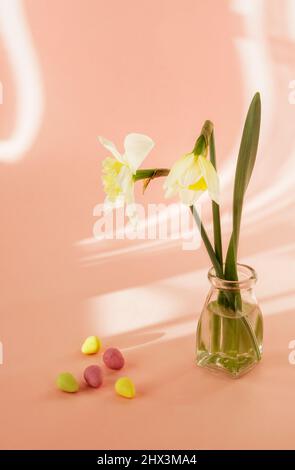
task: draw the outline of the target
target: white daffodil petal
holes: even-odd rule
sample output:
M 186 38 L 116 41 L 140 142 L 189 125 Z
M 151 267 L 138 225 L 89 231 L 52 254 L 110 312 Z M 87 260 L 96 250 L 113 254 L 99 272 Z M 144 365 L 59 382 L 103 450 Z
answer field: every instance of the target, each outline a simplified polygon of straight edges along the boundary
M 202 193 L 202 191 L 197 191 L 186 189 L 181 189 L 179 192 L 180 199 L 183 204 L 190 206 L 192 205 L 198 200 Z
M 125 160 L 129 165 L 134 174 L 145 158 L 154 146 L 153 140 L 149 137 L 143 134 L 131 133 L 126 136 L 124 141 L 125 155 L 124 154 Z
M 165 198 L 169 198 L 175 196 L 178 192 L 178 186 L 176 185 L 171 185 L 171 186 L 164 184 L 163 187 L 165 191 L 164 196 Z
M 168 185 L 172 184 L 177 181 L 181 181 L 180 180 L 183 176 L 183 175 L 192 164 L 193 159 L 191 155 L 185 155 L 175 162 L 170 171 L 166 179 Z
M 130 169 L 130 168 L 125 165 L 123 165 L 117 177 L 117 181 L 119 186 L 120 186 L 121 190 L 124 194 L 128 193 L 131 187 L 133 189 L 134 184 L 133 175 Z
M 219 198 L 220 194 L 219 185 L 219 181 L 217 173 L 211 162 L 202 156 L 201 157 L 200 155 L 198 160 L 203 177 L 205 179 L 208 189 L 209 194 L 212 200 L 219 204 Z
M 187 205 L 190 205 L 197 200 L 202 192 L 201 190 L 190 187 L 194 185 L 203 177 L 198 162 L 198 157 L 191 153 L 185 155 L 178 160 L 172 167 L 169 174 L 164 183 L 165 195 L 166 198 L 171 197 L 178 193 L 182 202 Z
M 101 136 L 98 137 L 98 138 L 100 142 L 118 161 L 123 162 L 123 158 L 120 153 L 117 149 L 114 143 L 108 140 Z
M 196 183 L 202 176 L 201 170 L 197 160 L 196 157 L 193 157 L 190 164 L 185 171 L 180 179 L 180 181 L 183 186 L 187 187 Z
M 103 206 L 103 212 L 104 214 L 108 214 L 110 212 L 115 209 L 120 208 L 124 206 L 124 197 L 120 196 L 115 200 L 115 202 L 112 201 L 108 198 L 105 199 Z

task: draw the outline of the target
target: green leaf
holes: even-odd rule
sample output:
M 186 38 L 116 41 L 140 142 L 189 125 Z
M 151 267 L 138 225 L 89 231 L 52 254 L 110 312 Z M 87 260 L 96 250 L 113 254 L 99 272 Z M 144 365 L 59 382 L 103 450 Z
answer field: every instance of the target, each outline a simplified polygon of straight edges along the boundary
M 245 193 L 249 183 L 255 163 L 258 145 L 261 116 L 261 107 L 260 94 L 256 93 L 250 105 L 247 115 L 243 131 L 241 143 L 239 151 L 235 177 L 233 201 L 233 228 L 231 237 L 226 258 L 225 269 L 225 278 L 231 280 L 237 280 L 237 254 L 240 231 L 241 220 L 243 204 Z

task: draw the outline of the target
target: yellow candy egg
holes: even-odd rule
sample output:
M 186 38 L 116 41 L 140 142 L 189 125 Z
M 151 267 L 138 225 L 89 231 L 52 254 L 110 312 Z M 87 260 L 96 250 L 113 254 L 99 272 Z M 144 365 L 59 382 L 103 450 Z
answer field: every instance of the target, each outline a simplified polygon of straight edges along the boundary
M 133 383 L 128 377 L 121 377 L 116 381 L 115 386 L 115 390 L 117 394 L 123 397 L 128 398 L 134 398 L 136 393 L 134 384 Z
M 97 353 L 101 348 L 101 343 L 100 339 L 96 336 L 90 336 L 86 338 L 83 344 L 81 349 L 82 353 L 88 355 Z

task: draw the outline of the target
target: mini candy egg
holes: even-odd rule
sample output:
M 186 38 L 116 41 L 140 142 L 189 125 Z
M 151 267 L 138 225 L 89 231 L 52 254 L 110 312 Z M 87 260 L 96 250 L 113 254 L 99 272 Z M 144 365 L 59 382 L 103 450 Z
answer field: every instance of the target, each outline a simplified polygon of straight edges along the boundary
M 102 370 L 100 369 L 102 368 L 97 365 L 91 365 L 86 368 L 84 372 L 84 378 L 86 382 L 90 387 L 97 388 L 101 386 L 103 381 Z
M 123 397 L 128 398 L 134 398 L 136 393 L 134 384 L 133 383 L 128 377 L 121 377 L 116 381 L 115 386 L 115 390 L 117 394 Z
M 70 373 L 66 372 L 62 373 L 60 373 L 57 378 L 56 383 L 57 387 L 64 392 L 73 393 L 77 392 L 79 389 L 79 385 L 77 381 L 74 376 Z
M 81 349 L 82 353 L 88 355 L 97 353 L 100 349 L 101 347 L 101 343 L 100 339 L 96 336 L 91 336 L 87 337 L 83 344 Z
M 104 352 L 103 356 L 103 360 L 106 366 L 111 369 L 118 370 L 122 369 L 124 365 L 125 361 L 123 356 L 121 352 L 118 349 L 114 348 L 109 348 Z

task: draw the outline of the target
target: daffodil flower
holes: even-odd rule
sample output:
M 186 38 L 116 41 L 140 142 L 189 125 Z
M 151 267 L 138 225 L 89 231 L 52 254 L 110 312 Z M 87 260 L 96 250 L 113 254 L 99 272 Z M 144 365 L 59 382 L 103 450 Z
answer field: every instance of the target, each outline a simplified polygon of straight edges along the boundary
M 212 200 L 219 204 L 219 183 L 218 176 L 214 167 L 204 154 L 197 155 L 192 152 L 185 155 L 175 162 L 170 171 L 168 176 L 165 181 L 164 185 L 165 195 L 166 198 L 174 196 L 178 194 L 182 203 L 191 206 L 195 203 L 202 193 L 208 190 L 209 195 Z
M 133 223 L 136 216 L 136 210 L 134 202 L 134 185 L 135 181 L 134 177 L 137 170 L 153 147 L 154 143 L 152 139 L 146 135 L 135 133 L 131 133 L 126 136 L 124 142 L 124 153 L 122 154 L 118 151 L 114 143 L 102 137 L 98 137 L 100 142 L 112 155 L 104 159 L 102 163 L 103 171 L 102 179 L 106 196 L 105 205 L 105 212 L 117 207 L 121 207 L 126 204 L 126 213 Z

